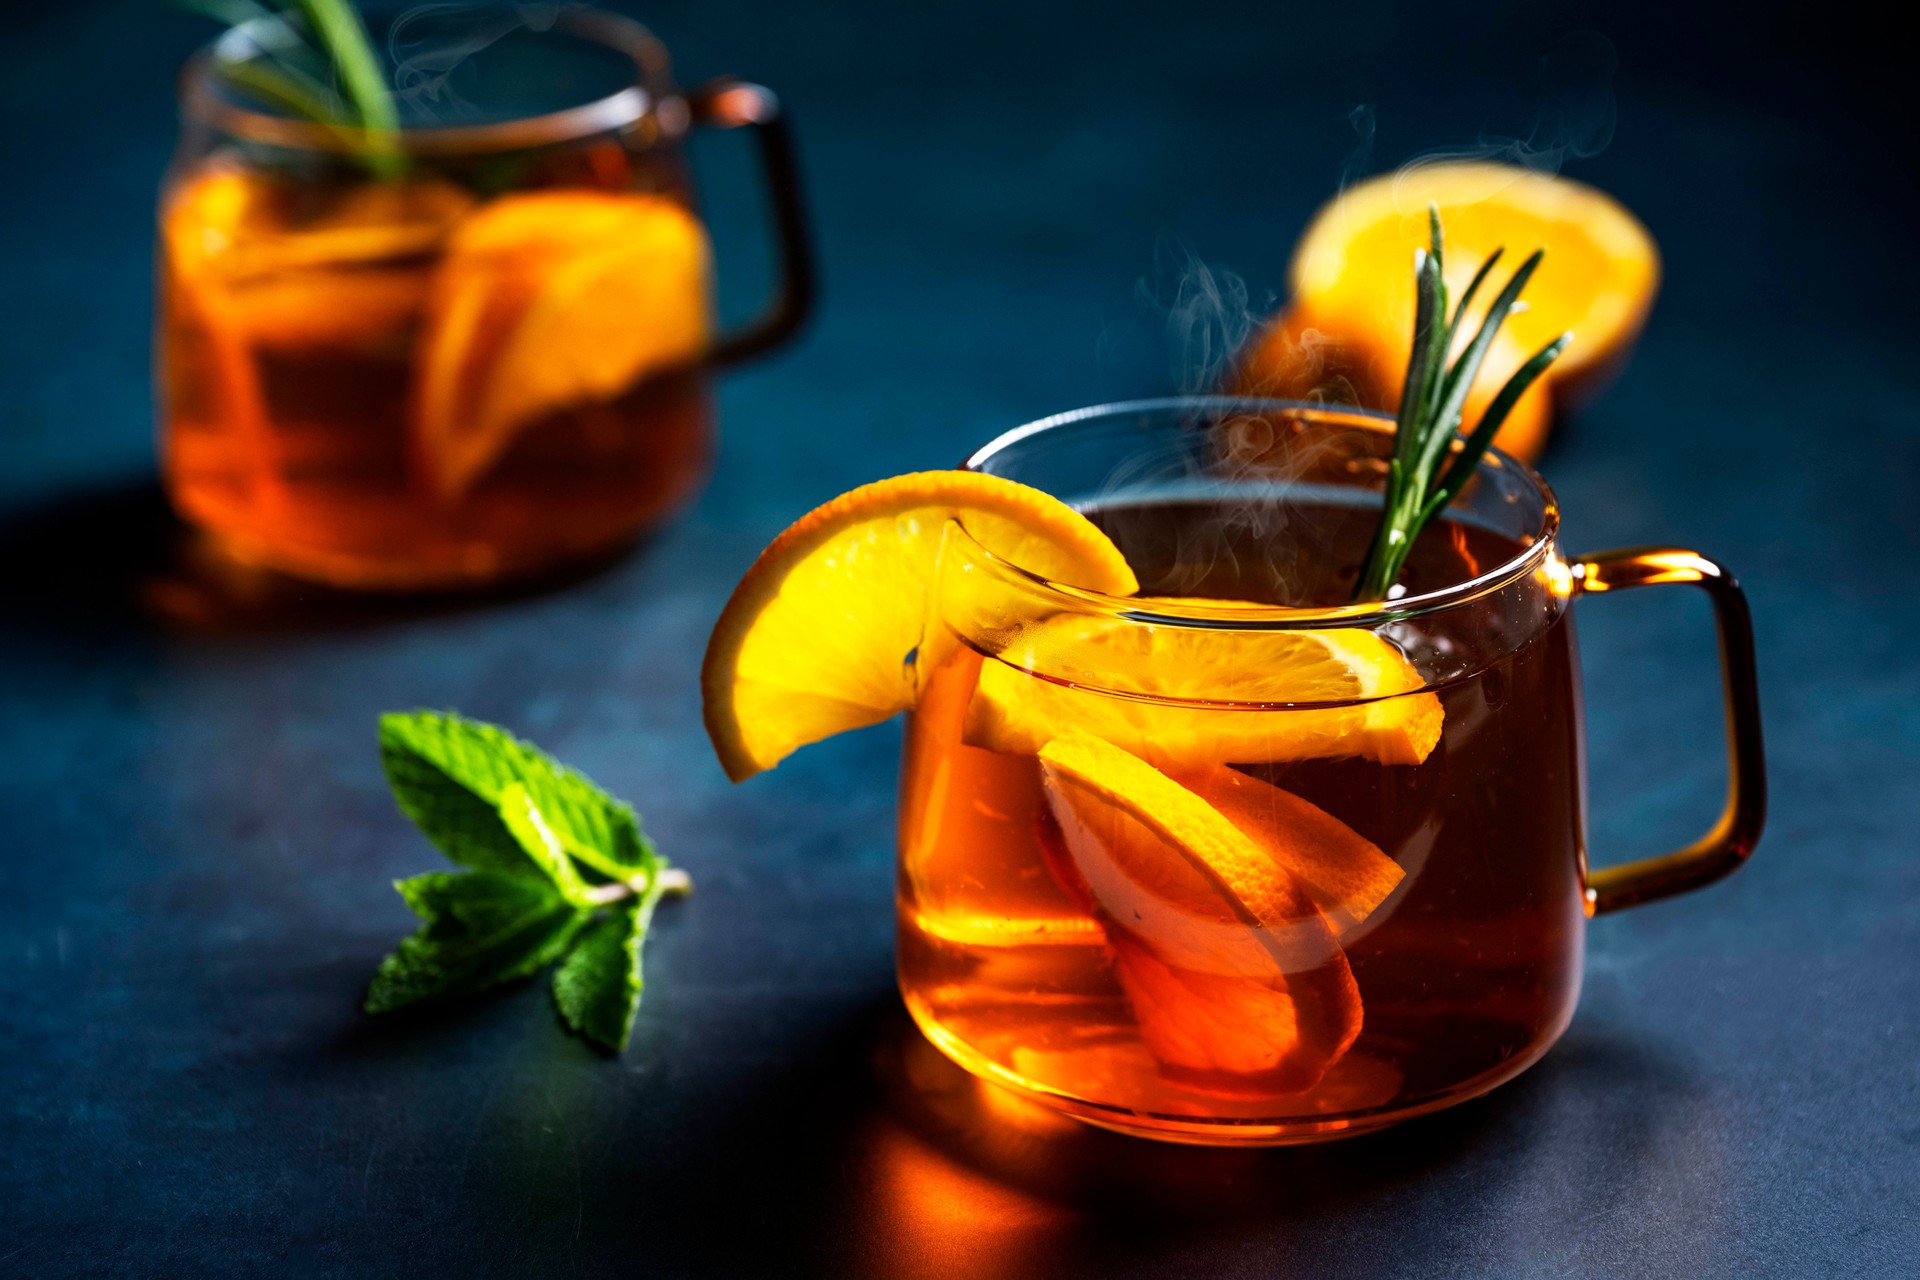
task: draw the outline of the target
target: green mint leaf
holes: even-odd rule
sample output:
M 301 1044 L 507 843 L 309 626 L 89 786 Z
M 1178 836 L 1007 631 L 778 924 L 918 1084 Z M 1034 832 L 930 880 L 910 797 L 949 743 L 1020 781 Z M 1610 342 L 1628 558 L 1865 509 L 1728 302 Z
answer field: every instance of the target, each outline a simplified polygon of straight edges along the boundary
M 542 818 L 570 855 L 614 879 L 655 871 L 660 862 L 631 808 L 612 797 L 581 774 L 561 766 L 534 747 L 496 727 L 449 713 L 419 711 L 384 715 L 380 725 L 382 760 L 399 806 L 450 860 L 478 869 L 535 874 L 537 865 L 500 815 L 501 793 L 513 782 L 523 785 Z
M 524 784 L 514 781 L 501 791 L 498 809 L 498 816 L 529 859 L 545 873 L 566 900 L 576 906 L 591 908 L 594 902 L 559 837 L 534 802 L 531 794 Z
M 425 999 L 467 995 L 535 972 L 562 954 L 591 916 L 571 904 L 549 882 L 526 875 L 488 871 L 429 874 L 395 882 L 407 905 L 426 922 L 383 960 L 369 988 L 364 1007 L 368 1013 L 382 1013 Z
M 589 928 L 554 973 L 553 994 L 560 1015 L 571 1029 L 615 1052 L 625 1049 L 639 1005 L 643 986 L 641 951 L 653 912 L 663 892 L 657 879 L 640 896 L 619 904 L 613 912 Z

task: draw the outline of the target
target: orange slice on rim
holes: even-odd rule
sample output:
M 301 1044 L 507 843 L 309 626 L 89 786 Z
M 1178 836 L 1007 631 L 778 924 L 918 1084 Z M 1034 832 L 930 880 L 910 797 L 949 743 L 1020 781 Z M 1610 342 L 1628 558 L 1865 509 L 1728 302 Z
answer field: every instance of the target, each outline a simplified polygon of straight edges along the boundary
M 947 523 L 957 519 L 969 534 L 1001 558 L 1043 577 L 1117 595 L 1138 589 L 1132 572 L 1106 535 L 1073 509 L 1047 494 L 998 477 L 959 470 L 909 474 L 854 489 L 803 517 L 769 544 L 737 586 L 712 633 L 702 669 L 703 714 L 710 738 L 728 775 L 737 782 L 773 766 L 798 747 L 842 731 L 876 723 L 912 706 L 918 692 L 913 657 L 925 630 L 928 590 Z
M 580 403 L 612 400 L 651 374 L 695 361 L 707 346 L 710 323 L 708 242 L 700 220 L 674 200 L 653 194 L 558 190 L 511 195 L 492 201 L 463 221 L 451 238 L 431 291 L 415 400 L 416 451 L 424 474 L 441 497 L 454 498 L 477 481 L 523 429 L 552 412 Z
M 1428 245 L 1428 204 L 1438 204 L 1444 226 L 1447 284 L 1455 299 L 1486 257 L 1503 246 L 1508 252 L 1479 296 L 1484 309 L 1512 269 L 1537 247 L 1547 254 L 1523 296 L 1527 307 L 1509 317 L 1468 402 L 1465 423 L 1469 428 L 1512 370 L 1561 332 L 1573 331 L 1577 339 L 1517 406 L 1496 443 L 1524 458 L 1538 453 L 1553 412 L 1572 409 L 1595 393 L 1626 359 L 1658 291 L 1659 251 L 1645 226 L 1613 198 L 1580 183 L 1508 165 L 1482 162 L 1447 162 L 1420 166 L 1351 186 L 1317 214 L 1295 250 L 1290 269 L 1294 305 L 1254 342 L 1235 380 L 1242 390 L 1309 399 L 1315 390 L 1377 408 L 1395 409 L 1411 340 L 1414 300 L 1411 273 L 1414 251 Z
M 1388 764 L 1420 764 L 1439 742 L 1443 708 L 1405 656 L 1386 639 L 1361 628 L 1259 632 L 1157 624 L 1116 617 L 1055 616 L 1019 628 L 983 666 L 964 729 L 968 743 L 997 751 L 1031 754 L 1059 734 L 1078 727 L 1174 774 L 1224 763 L 1248 764 L 1357 756 Z M 1140 604 L 1214 605 L 1226 610 L 1260 608 L 1244 602 L 1140 597 Z
M 1047 743 L 1039 753 L 1048 799 L 1074 868 L 1107 928 L 1119 979 L 1134 1009 L 1142 1040 L 1163 1066 L 1221 1087 L 1288 1093 L 1311 1088 L 1359 1036 L 1363 1014 L 1358 988 L 1330 923 L 1298 878 L 1212 805 L 1143 761 L 1089 734 L 1073 730 Z

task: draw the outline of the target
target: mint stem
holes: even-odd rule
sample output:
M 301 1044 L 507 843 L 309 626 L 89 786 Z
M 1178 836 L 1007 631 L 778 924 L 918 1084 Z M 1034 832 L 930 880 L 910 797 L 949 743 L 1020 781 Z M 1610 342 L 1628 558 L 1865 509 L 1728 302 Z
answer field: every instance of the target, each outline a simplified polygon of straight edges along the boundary
M 606 905 L 644 894 L 656 886 L 662 894 L 686 895 L 692 891 L 693 883 L 689 874 L 683 869 L 675 867 L 662 868 L 655 878 L 644 874 L 591 887 L 583 896 L 594 905 Z

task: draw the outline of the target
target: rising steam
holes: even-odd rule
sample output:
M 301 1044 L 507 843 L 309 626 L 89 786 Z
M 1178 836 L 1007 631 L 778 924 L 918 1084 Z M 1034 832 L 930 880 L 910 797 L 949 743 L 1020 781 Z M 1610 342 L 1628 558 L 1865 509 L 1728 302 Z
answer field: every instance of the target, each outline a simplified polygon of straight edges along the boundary
M 1173 384 L 1183 393 L 1200 393 L 1218 389 L 1231 363 L 1277 301 L 1270 293 L 1256 310 L 1247 281 L 1231 271 L 1208 265 L 1186 244 L 1164 239 L 1155 249 L 1153 276 L 1136 283 L 1135 297 L 1142 306 L 1164 314 L 1165 336 Z
M 1293 569 L 1263 550 L 1280 544 L 1330 549 L 1331 530 L 1322 527 L 1313 507 L 1299 505 L 1300 486 L 1327 462 L 1328 438 L 1289 437 L 1274 419 L 1252 412 L 1219 424 L 1220 450 L 1202 462 L 1175 446 L 1157 453 L 1144 450 L 1113 468 L 1101 490 L 1100 506 L 1164 500 L 1184 489 L 1209 494 L 1207 518 L 1180 524 L 1170 572 L 1154 588 L 1182 595 L 1216 579 L 1221 571 L 1267 600 L 1296 600 L 1299 584 L 1288 579 Z M 1171 382 L 1181 393 L 1213 393 L 1230 384 L 1236 362 L 1276 310 L 1272 293 L 1257 298 L 1241 275 L 1208 263 L 1184 243 L 1164 239 L 1155 246 L 1152 274 L 1136 283 L 1135 298 L 1144 312 L 1162 319 Z M 1489 160 L 1554 174 L 1569 160 L 1596 156 L 1612 141 L 1617 116 L 1612 83 L 1619 62 L 1612 42 L 1593 32 L 1578 32 L 1563 37 L 1537 65 L 1543 102 L 1525 138 L 1483 134 L 1470 143 L 1435 147 L 1416 154 L 1394 172 L 1396 183 L 1425 166 L 1451 161 Z M 1360 103 L 1345 117 L 1357 140 L 1336 178 L 1339 191 L 1371 175 L 1377 120 L 1374 106 Z M 1299 336 L 1309 350 L 1320 336 L 1308 331 Z
M 1599 154 L 1611 143 L 1618 118 L 1612 82 L 1619 65 L 1614 45 L 1599 33 L 1585 31 L 1566 34 L 1537 63 L 1537 77 L 1545 100 L 1525 138 L 1483 134 L 1472 143 L 1431 148 L 1408 160 L 1396 173 L 1400 178 L 1426 165 L 1465 160 L 1493 160 L 1548 174 L 1558 174 L 1568 159 L 1585 159 Z
M 544 32 L 552 27 L 563 10 L 576 6 L 559 3 L 480 4 L 456 0 L 419 4 L 402 12 L 392 23 L 388 38 L 389 57 L 394 64 L 395 95 L 417 115 L 430 118 L 454 114 L 472 107 L 453 87 L 453 75 L 466 61 L 504 37 L 524 28 Z

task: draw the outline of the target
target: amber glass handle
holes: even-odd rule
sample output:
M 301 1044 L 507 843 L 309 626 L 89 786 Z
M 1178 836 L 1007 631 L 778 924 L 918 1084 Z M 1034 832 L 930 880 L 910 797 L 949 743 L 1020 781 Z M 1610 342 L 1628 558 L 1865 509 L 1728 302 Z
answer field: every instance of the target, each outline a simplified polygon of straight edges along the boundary
M 1731 573 L 1712 560 L 1688 550 L 1671 548 L 1633 548 L 1600 553 L 1570 566 L 1577 593 L 1590 594 L 1677 583 L 1704 589 L 1713 605 L 1718 636 L 1729 753 L 1729 792 L 1725 807 L 1715 826 L 1702 838 L 1674 853 L 1592 870 L 1587 892 L 1590 911 L 1598 914 L 1670 896 L 1708 884 L 1741 866 L 1757 844 L 1766 818 L 1766 780 L 1752 626 L 1745 597 Z
M 710 82 L 691 92 L 687 98 L 696 124 L 722 128 L 751 127 L 756 134 L 774 214 L 779 276 L 773 295 L 760 314 L 737 330 L 719 336 L 708 357 L 716 365 L 731 364 L 763 354 L 790 339 L 803 325 L 813 308 L 816 293 L 815 274 L 791 131 L 776 95 L 764 87 L 728 78 Z

